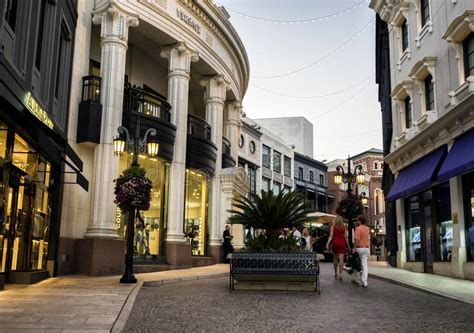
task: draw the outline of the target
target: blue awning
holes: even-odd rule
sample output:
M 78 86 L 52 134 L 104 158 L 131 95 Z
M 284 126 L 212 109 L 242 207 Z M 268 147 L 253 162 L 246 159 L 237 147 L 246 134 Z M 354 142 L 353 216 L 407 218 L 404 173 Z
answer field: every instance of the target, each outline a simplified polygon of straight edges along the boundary
M 431 186 L 432 182 L 436 175 L 436 171 L 446 155 L 446 146 L 442 146 L 435 151 L 416 161 L 407 167 L 400 171 L 398 176 L 392 186 L 387 198 L 388 201 L 392 201 L 406 197 L 417 193 Z
M 474 170 L 474 130 L 471 130 L 455 139 L 455 141 L 446 158 L 438 174 L 438 180 L 442 182 L 456 176 L 461 175 L 469 171 Z

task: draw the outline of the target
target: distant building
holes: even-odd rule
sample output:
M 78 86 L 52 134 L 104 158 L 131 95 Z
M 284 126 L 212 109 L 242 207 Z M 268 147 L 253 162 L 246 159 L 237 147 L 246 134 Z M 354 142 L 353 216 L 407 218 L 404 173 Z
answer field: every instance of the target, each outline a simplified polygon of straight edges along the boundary
M 294 145 L 294 150 L 303 155 L 313 158 L 314 145 L 313 142 L 313 124 L 303 117 L 281 117 L 277 118 L 265 118 L 255 119 L 255 121 L 279 137 L 290 146 Z
M 241 127 L 238 144 L 238 166 L 242 168 L 246 171 L 248 177 L 247 179 L 249 183 L 249 193 L 259 193 L 261 188 L 261 156 L 262 146 L 261 141 L 262 133 L 260 130 L 260 126 L 250 118 L 246 117 L 242 118 Z
M 311 158 L 295 152 L 294 157 L 294 176 L 295 190 L 303 194 L 307 203 L 309 203 L 311 208 L 315 209 L 320 212 L 328 213 L 328 206 L 330 202 L 334 201 L 334 196 L 327 194 L 327 180 L 327 165 Z
M 343 183 L 337 186 L 334 181 L 334 176 L 336 173 L 336 167 L 339 166 L 343 167 L 345 172 L 347 172 L 347 159 L 336 159 L 327 163 L 327 175 L 328 193 L 335 198 L 328 204 L 328 213 L 336 215 L 337 207 L 338 203 L 346 196 L 347 190 L 347 184 Z

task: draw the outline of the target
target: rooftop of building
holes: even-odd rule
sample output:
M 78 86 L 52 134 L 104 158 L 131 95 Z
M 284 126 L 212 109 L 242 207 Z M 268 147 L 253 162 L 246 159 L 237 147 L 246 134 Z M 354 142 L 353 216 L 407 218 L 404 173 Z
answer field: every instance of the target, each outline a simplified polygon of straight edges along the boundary
M 314 159 L 306 155 L 299 153 L 295 151 L 294 156 L 295 161 L 305 164 L 307 164 L 314 167 L 324 171 L 327 171 L 328 166 L 324 163 L 320 161 Z

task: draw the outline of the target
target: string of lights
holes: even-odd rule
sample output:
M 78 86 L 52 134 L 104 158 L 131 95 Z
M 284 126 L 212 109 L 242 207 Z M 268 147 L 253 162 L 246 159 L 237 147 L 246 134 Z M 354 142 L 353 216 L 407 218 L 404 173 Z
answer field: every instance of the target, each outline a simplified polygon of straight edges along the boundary
M 366 88 L 370 86 L 372 82 L 369 81 L 368 83 L 364 85 L 361 89 L 358 90 L 348 98 L 343 101 L 337 105 L 327 111 L 315 116 L 310 118 L 310 120 L 314 120 L 324 116 L 334 111 L 345 104 L 352 100 L 365 90 Z
M 335 49 L 329 53 L 322 57 L 316 60 L 309 64 L 294 70 L 284 73 L 274 75 L 264 76 L 252 76 L 252 78 L 259 79 L 272 79 L 284 77 L 296 74 L 319 64 L 325 60 L 338 53 L 359 36 L 363 32 L 368 29 L 368 27 L 372 25 L 375 19 L 369 19 L 371 20 L 367 23 L 358 31 L 347 40 L 341 44 Z
M 225 9 L 229 11 L 237 14 L 245 18 L 253 20 L 267 23 L 278 24 L 304 24 L 313 23 L 329 19 L 343 15 L 349 13 L 362 6 L 365 1 L 361 1 L 352 6 L 330 14 L 318 17 L 306 19 L 292 20 L 282 20 L 260 17 L 256 16 L 247 14 L 225 6 Z
M 336 110 L 340 107 L 354 99 L 368 87 L 372 84 L 369 80 L 363 87 L 355 92 L 346 99 L 332 108 L 320 114 L 309 118 L 308 120 L 314 120 L 324 116 Z M 284 128 L 293 127 L 301 125 L 301 123 L 297 123 L 295 124 L 291 124 L 279 126 L 268 127 L 269 131 L 272 128 Z
M 351 86 L 341 90 L 326 94 L 310 96 L 299 96 L 286 94 L 270 90 L 266 88 L 260 86 L 253 83 L 250 83 L 250 85 L 255 87 L 270 94 L 282 97 L 300 99 L 315 99 L 333 96 L 344 93 L 352 89 L 353 88 L 357 87 L 366 82 L 374 77 L 374 73 L 370 75 L 363 80 Z

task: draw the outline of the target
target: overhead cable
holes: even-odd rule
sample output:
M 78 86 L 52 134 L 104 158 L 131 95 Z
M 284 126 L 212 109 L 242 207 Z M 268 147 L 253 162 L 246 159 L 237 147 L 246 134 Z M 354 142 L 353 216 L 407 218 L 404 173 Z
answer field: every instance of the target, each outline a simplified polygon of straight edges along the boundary
M 364 4 L 365 1 L 361 1 L 348 8 L 326 15 L 318 17 L 306 19 L 292 20 L 282 20 L 267 18 L 260 17 L 244 13 L 228 7 L 224 6 L 226 10 L 237 14 L 243 17 L 250 19 L 267 23 L 282 24 L 304 24 L 313 23 L 324 20 L 336 17 L 351 12 Z
M 336 95 L 346 92 L 351 89 L 361 85 L 374 77 L 374 74 L 369 75 L 371 76 L 365 78 L 364 80 L 357 83 L 351 86 L 331 93 L 319 95 L 309 96 L 299 96 L 286 94 L 270 90 L 266 88 L 260 86 L 253 83 L 250 83 L 250 85 L 255 87 L 270 94 L 283 97 L 299 99 L 315 99 L 333 96 Z
M 284 77 L 292 75 L 303 71 L 319 64 L 330 57 L 336 54 L 347 46 L 351 42 L 355 39 L 364 31 L 375 21 L 371 18 L 369 22 L 363 26 L 363 28 L 358 31 L 347 40 L 340 45 L 335 49 L 329 53 L 322 57 L 316 60 L 309 64 L 294 70 L 284 73 L 274 75 L 262 76 L 252 76 L 252 78 L 261 79 L 271 79 Z

